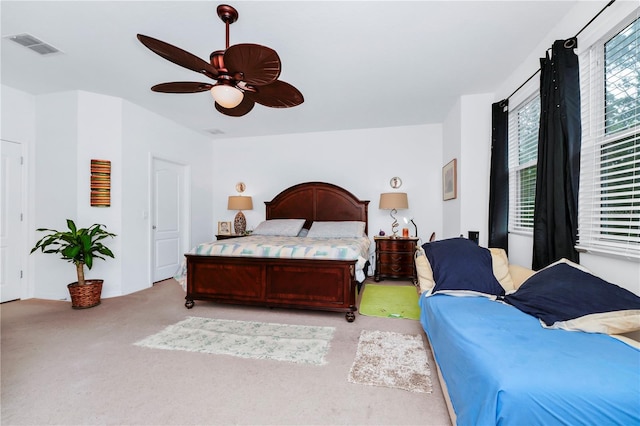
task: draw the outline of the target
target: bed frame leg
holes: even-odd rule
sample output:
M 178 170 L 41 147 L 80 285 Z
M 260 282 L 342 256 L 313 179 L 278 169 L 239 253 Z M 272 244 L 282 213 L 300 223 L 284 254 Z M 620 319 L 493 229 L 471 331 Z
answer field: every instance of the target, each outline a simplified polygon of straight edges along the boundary
M 194 304 L 194 301 L 190 299 L 186 299 L 185 306 L 188 310 L 189 309 L 193 308 Z

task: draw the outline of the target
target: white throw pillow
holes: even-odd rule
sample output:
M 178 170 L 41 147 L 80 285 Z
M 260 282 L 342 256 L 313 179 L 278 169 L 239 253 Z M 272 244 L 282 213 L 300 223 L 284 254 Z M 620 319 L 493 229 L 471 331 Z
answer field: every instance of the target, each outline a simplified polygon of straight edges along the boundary
M 510 273 L 508 257 L 504 249 L 500 248 L 489 248 L 492 260 L 492 267 L 494 275 L 506 292 L 511 292 L 515 290 L 515 287 Z
M 319 221 L 313 223 L 307 236 L 317 238 L 351 238 L 364 236 L 365 222 L 359 221 Z
M 251 235 L 280 236 L 297 236 L 300 232 L 305 223 L 305 219 L 274 219 L 261 222 L 253 231 Z
M 415 261 L 416 269 L 418 277 L 418 281 L 421 293 L 428 292 L 432 290 L 435 285 L 433 277 L 433 272 L 424 250 L 421 246 L 417 246 L 415 254 Z

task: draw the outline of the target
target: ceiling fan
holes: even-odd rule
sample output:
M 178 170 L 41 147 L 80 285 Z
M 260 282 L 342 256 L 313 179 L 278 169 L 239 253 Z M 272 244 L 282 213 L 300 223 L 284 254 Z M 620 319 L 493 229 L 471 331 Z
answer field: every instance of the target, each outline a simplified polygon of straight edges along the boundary
M 215 108 L 225 115 L 237 117 L 245 115 L 253 109 L 255 103 L 274 108 L 286 108 L 300 105 L 304 100 L 303 95 L 293 86 L 278 79 L 281 71 L 281 61 L 276 51 L 268 47 L 256 44 L 237 44 L 229 47 L 229 25 L 238 20 L 238 11 L 230 5 L 218 5 L 217 14 L 226 26 L 226 49 L 213 51 L 208 62 L 186 51 L 167 43 L 139 33 L 137 37 L 141 43 L 158 55 L 180 66 L 202 74 L 214 80 L 216 83 L 186 82 L 173 82 L 158 84 L 152 87 L 151 91 L 167 93 L 195 93 L 209 90 L 215 101 Z

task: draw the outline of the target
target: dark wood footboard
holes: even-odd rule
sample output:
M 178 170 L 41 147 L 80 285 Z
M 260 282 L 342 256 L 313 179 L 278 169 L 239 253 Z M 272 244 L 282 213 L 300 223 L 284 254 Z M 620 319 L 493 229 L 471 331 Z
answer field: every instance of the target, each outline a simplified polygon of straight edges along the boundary
M 195 300 L 204 300 L 224 303 L 321 310 L 344 312 L 347 321 L 351 322 L 355 320 L 357 282 L 355 278 L 355 261 L 290 259 L 253 258 L 191 255 L 187 254 L 187 291 L 185 307 L 192 308 Z

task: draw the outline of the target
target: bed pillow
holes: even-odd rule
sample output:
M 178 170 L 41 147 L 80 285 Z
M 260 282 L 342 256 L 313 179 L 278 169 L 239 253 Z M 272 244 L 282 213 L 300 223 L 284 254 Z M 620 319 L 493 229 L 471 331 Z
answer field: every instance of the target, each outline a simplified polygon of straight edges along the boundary
M 537 272 L 525 281 L 515 293 L 505 296 L 505 301 L 526 313 L 538 318 L 543 327 L 596 333 L 617 334 L 640 330 L 640 297 L 625 289 L 595 276 L 574 263 L 565 260 L 555 263 Z
M 512 278 L 510 265 L 505 250 L 500 248 L 489 248 L 492 260 L 492 267 L 494 275 L 506 292 L 511 292 L 515 291 L 515 284 Z M 433 278 L 433 272 L 422 246 L 417 246 L 415 254 L 415 263 L 420 291 L 422 293 L 430 291 L 435 285 Z
M 509 266 L 509 271 L 513 284 L 515 291 L 530 277 L 536 272 L 531 269 L 518 265 L 510 263 Z
M 252 235 L 279 236 L 297 236 L 304 225 L 306 219 L 272 219 L 261 222 L 252 233 Z
M 425 243 L 423 247 L 432 270 L 435 285 L 431 293 L 447 293 L 455 295 L 464 295 L 470 292 L 481 295 L 500 296 L 505 294 L 505 290 L 497 280 L 493 273 L 491 255 L 488 249 L 479 246 L 470 240 L 463 238 L 454 238 Z
M 433 278 L 433 272 L 422 246 L 417 246 L 415 254 L 415 263 L 418 280 L 420 291 L 422 293 L 431 291 L 435 285 Z
M 361 221 L 314 221 L 307 236 L 317 238 L 347 238 L 360 237 L 364 236 L 365 222 Z
M 507 293 L 514 291 L 515 287 L 510 273 L 508 257 L 505 250 L 501 248 L 489 248 L 492 261 L 492 269 L 495 277 Z

